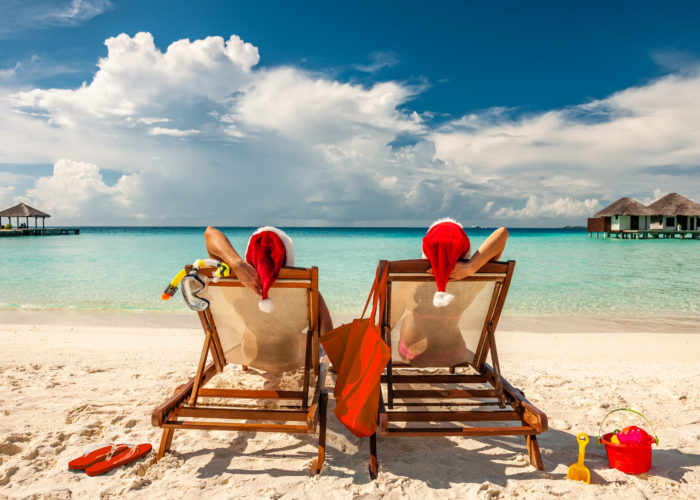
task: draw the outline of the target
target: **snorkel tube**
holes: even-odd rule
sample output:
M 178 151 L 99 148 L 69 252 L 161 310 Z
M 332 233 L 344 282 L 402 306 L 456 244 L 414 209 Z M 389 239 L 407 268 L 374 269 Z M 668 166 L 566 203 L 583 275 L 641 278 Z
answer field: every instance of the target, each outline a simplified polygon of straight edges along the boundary
M 181 269 L 171 281 L 169 285 L 168 285 L 160 298 L 165 301 L 169 300 L 173 295 L 177 292 L 178 286 L 186 274 L 185 268 Z
M 213 280 L 216 282 L 222 277 L 226 277 L 230 275 L 230 268 L 226 263 L 213 259 L 196 259 L 192 265 L 194 274 L 201 267 L 217 267 Z M 166 288 L 161 297 L 165 301 L 169 300 L 177 291 L 180 283 L 187 273 L 185 267 L 174 276 L 174 277 Z

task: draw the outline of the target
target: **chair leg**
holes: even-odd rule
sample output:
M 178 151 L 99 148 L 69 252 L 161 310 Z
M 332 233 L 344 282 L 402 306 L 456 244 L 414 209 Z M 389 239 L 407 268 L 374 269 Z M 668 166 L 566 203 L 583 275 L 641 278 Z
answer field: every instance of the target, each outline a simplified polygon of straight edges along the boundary
M 544 468 L 536 435 L 527 435 L 526 438 L 530 462 L 536 469 L 541 471 L 545 469 Z
M 373 480 L 377 478 L 378 472 L 377 447 L 377 435 L 379 431 L 378 429 L 370 437 L 370 451 L 369 474 L 371 479 Z
M 320 397 L 319 406 L 319 419 L 320 423 L 319 434 L 318 455 L 316 459 L 313 461 L 311 470 L 312 474 L 319 474 L 322 468 L 325 458 L 326 436 L 327 405 L 328 397 L 327 393 L 323 392 Z
M 168 428 L 163 429 L 163 433 L 159 449 L 155 460 L 156 462 L 162 458 L 166 452 L 170 450 L 174 432 L 174 429 Z

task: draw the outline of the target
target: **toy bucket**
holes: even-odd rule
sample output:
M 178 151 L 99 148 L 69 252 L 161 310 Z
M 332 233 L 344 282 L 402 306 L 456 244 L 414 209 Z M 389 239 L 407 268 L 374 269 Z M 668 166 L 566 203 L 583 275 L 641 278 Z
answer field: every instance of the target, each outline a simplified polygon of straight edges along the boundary
M 617 469 L 628 474 L 637 474 L 646 472 L 651 468 L 652 456 L 652 443 L 658 444 L 658 438 L 650 422 L 640 413 L 633 410 L 623 408 L 614 410 L 608 413 L 601 423 L 598 435 L 598 444 L 600 447 L 601 442 L 605 445 L 610 467 Z M 611 442 L 614 432 L 606 433 L 601 438 L 600 433 L 603 423 L 608 416 L 617 411 L 629 411 L 642 417 L 649 425 L 654 433 L 654 437 L 649 436 L 643 441 L 639 443 L 615 443 Z

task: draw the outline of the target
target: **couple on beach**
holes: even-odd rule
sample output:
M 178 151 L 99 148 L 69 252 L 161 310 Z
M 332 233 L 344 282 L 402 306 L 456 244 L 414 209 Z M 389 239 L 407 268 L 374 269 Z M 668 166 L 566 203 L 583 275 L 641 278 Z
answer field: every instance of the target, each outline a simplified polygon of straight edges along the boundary
M 445 218 L 435 221 L 428 230 L 422 242 L 423 257 L 431 262 L 430 272 L 435 278 L 437 289 L 430 283 L 420 286 L 411 296 L 402 298 L 406 307 L 406 313 L 401 322 L 398 349 L 400 356 L 415 366 L 432 363 L 438 360 L 449 364 L 451 357 L 458 357 L 462 355 L 457 347 L 463 344 L 458 324 L 461 315 L 475 298 L 479 290 L 475 289 L 473 293 L 456 298 L 446 291 L 447 281 L 464 279 L 479 271 L 487 262 L 498 260 L 503 252 L 509 233 L 505 227 L 497 228 L 481 245 L 477 251 L 471 254 L 469 240 L 462 226 L 452 219 Z M 226 236 L 215 227 L 208 227 L 205 232 L 206 249 L 210 257 L 226 263 L 242 284 L 251 289 L 263 299 L 258 303 L 261 310 L 268 312 L 273 308 L 267 293 L 283 266 L 294 266 L 294 253 L 291 237 L 276 227 L 266 226 L 256 230 L 251 237 L 246 248 L 245 259 L 240 256 Z M 320 295 L 320 334 L 333 330 L 332 318 L 324 299 Z M 436 326 L 435 321 L 440 321 L 443 334 L 437 339 L 429 339 L 427 332 Z M 275 366 L 279 359 L 269 359 L 269 366 Z M 279 357 L 270 352 L 273 358 Z

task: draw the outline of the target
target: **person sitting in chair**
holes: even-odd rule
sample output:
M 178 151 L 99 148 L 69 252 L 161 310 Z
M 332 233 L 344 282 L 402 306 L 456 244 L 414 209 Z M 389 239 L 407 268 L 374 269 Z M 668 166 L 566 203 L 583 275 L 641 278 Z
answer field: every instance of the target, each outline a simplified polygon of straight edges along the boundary
M 431 266 L 428 272 L 434 276 L 437 288 L 435 293 L 435 285 L 426 283 L 418 286 L 407 296 L 403 297 L 405 312 L 400 320 L 398 349 L 401 359 L 415 366 L 448 366 L 462 362 L 466 354 L 466 347 L 459 324 L 462 314 L 474 302 L 486 283 L 473 283 L 468 287 L 464 287 L 457 296 L 446 291 L 448 281 L 461 280 L 474 274 L 490 261 L 499 259 L 504 249 L 509 233 L 505 227 L 497 228 L 470 258 L 470 242 L 462 226 L 452 219 L 444 218 L 432 224 L 423 239 L 423 258 L 429 259 Z
M 262 369 L 278 369 L 285 366 L 285 358 L 290 362 L 296 357 L 303 354 L 303 343 L 290 342 L 283 337 L 293 332 L 284 330 L 273 336 L 259 336 L 258 333 L 274 327 L 276 316 L 280 315 L 285 316 L 285 310 L 296 305 L 281 303 L 274 307 L 268 295 L 271 286 L 278 277 L 281 266 L 294 266 L 294 252 L 291 238 L 282 230 L 269 226 L 259 228 L 252 234 L 246 249 L 245 260 L 240 256 L 226 236 L 219 230 L 210 226 L 205 231 L 206 248 L 210 257 L 227 264 L 240 282 L 262 298 L 258 303 L 259 309 L 265 313 L 242 318 L 245 324 L 241 346 L 241 353 Z M 323 298 L 319 293 L 320 335 L 333 329 L 331 316 Z M 294 345 L 299 352 L 288 352 Z

